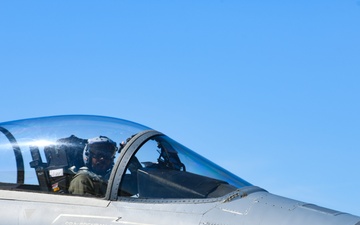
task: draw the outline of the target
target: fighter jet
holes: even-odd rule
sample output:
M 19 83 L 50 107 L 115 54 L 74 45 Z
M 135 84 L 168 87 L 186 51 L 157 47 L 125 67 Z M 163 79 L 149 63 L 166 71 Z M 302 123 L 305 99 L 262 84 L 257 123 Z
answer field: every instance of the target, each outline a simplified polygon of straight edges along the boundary
M 50 225 L 114 225 L 118 224 L 141 225 L 354 225 L 360 225 L 360 217 L 326 208 L 313 204 L 278 196 L 248 182 L 220 167 L 162 133 L 137 123 L 117 118 L 86 115 L 65 115 L 26 119 L 0 123 L 0 223 L 8 225 Z

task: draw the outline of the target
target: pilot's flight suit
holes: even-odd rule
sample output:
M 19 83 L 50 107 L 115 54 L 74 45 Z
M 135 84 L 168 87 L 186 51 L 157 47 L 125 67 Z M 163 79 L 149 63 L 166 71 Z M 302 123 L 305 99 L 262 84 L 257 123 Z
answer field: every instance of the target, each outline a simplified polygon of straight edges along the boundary
M 68 188 L 69 193 L 77 195 L 86 195 L 105 196 L 107 185 L 107 179 L 92 172 L 86 167 L 81 167 L 78 172 L 70 183 L 69 190 Z

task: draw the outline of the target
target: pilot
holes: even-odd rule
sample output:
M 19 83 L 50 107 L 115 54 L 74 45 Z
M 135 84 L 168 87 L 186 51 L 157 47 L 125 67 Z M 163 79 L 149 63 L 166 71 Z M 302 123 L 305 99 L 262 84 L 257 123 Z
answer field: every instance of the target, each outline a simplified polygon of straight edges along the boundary
M 107 137 L 103 136 L 99 136 L 94 138 L 88 139 L 88 142 L 84 149 L 83 154 L 83 158 L 85 166 L 80 168 L 78 172 L 70 183 L 69 189 L 69 193 L 77 195 L 86 195 L 105 196 L 106 189 L 108 180 L 114 163 L 115 154 L 117 150 L 116 143 Z

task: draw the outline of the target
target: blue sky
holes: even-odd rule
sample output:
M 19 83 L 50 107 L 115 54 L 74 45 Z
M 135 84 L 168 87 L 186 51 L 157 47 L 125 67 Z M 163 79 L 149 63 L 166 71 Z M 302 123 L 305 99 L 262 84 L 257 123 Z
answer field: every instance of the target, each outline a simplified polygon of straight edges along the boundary
M 248 181 L 273 193 L 335 209 L 360 215 L 360 177 L 358 168 L 360 153 L 360 28 L 360 0 L 268 1 L 215 0 L 201 1 L 130 1 L 126 0 L 88 1 L 20 1 L 0 1 L 0 46 L 1 106 L 0 121 L 5 121 L 42 116 L 69 114 L 91 114 L 117 117 L 138 122 L 163 132 Z

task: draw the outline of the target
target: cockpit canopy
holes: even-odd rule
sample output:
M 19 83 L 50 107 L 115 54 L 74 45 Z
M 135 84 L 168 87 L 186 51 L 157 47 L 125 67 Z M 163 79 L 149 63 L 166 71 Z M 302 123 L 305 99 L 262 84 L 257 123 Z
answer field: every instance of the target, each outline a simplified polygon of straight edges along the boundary
M 115 155 L 114 162 L 108 184 L 105 198 L 115 199 L 119 197 L 130 198 L 207 198 L 220 197 L 251 184 L 218 166 L 163 134 L 142 125 L 121 119 L 97 116 L 73 115 L 37 118 L 0 123 L 0 189 L 31 191 L 59 194 L 69 194 L 68 188 L 71 181 L 79 169 L 85 166 L 84 161 L 84 149 L 89 139 L 100 136 L 105 136 L 114 141 L 119 149 Z

